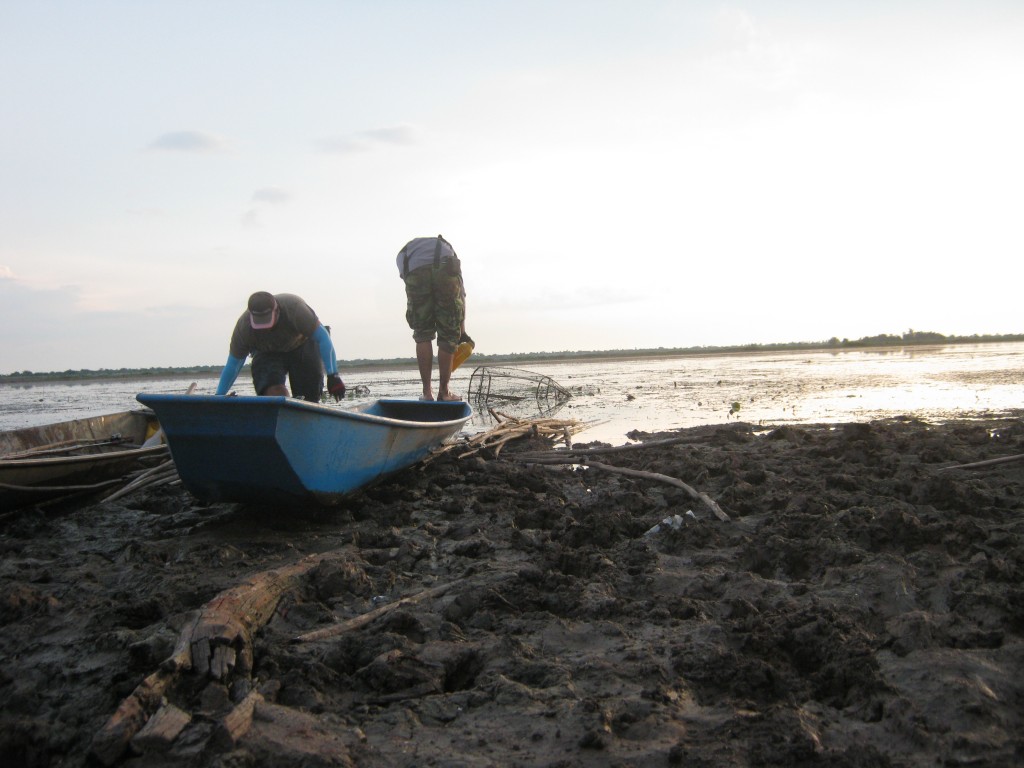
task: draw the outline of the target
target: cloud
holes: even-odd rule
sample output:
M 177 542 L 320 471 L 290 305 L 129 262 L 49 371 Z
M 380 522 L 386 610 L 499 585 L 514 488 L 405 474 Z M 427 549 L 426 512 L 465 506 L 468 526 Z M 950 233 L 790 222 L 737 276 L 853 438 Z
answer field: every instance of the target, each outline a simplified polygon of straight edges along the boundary
M 267 187 L 258 189 L 253 193 L 252 200 L 255 202 L 260 202 L 272 204 L 282 204 L 286 203 L 291 199 L 291 195 L 285 190 L 275 187 Z
M 223 140 L 216 136 L 198 131 L 186 131 L 170 131 L 161 135 L 149 145 L 149 149 L 159 151 L 186 152 L 219 152 L 224 150 L 226 146 Z
M 242 216 L 241 223 L 244 229 L 260 229 L 263 225 L 263 214 L 266 210 L 265 205 L 277 206 L 287 204 L 291 199 L 291 194 L 281 188 L 273 187 L 266 187 L 255 190 L 250 201 L 255 204 L 249 208 Z
M 401 145 L 410 145 L 414 143 L 415 137 L 413 129 L 409 126 L 395 126 L 397 127 L 376 129 L 366 131 L 358 135 L 365 137 L 366 140 L 379 143 Z
M 394 126 L 396 127 L 374 129 L 341 136 L 323 138 L 317 141 L 317 147 L 320 152 L 331 154 L 349 154 L 370 151 L 383 146 L 409 146 L 415 144 L 415 133 L 411 126 Z
M 9 267 L 5 265 L 0 265 L 0 279 L 14 279 L 14 274 L 13 270 Z

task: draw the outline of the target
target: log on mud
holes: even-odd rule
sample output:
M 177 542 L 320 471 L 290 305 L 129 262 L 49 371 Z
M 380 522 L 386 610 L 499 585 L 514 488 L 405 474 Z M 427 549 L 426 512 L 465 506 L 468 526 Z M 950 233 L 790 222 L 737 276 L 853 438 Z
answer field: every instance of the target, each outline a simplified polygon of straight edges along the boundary
M 255 574 L 243 583 L 222 592 L 196 612 L 181 633 L 173 653 L 126 698 L 107 722 L 92 738 L 91 753 L 104 765 L 110 766 L 123 755 L 130 742 L 164 703 L 164 697 L 182 673 L 188 671 L 217 680 L 225 680 L 234 670 L 247 675 L 251 672 L 253 655 L 252 639 L 256 631 L 270 620 L 284 594 L 296 587 L 303 576 L 325 561 L 342 559 L 348 555 L 347 549 L 308 556 L 293 564 Z

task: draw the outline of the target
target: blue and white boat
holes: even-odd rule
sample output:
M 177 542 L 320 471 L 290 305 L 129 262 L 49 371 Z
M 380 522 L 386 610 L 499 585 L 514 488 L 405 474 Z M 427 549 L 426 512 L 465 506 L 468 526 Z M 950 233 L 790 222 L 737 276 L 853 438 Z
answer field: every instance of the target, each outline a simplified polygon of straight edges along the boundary
M 332 506 L 351 492 L 419 462 L 441 444 L 457 435 L 472 415 L 472 409 L 465 401 L 439 402 L 383 398 L 354 411 L 283 397 L 141 394 L 136 398 L 156 413 L 184 487 L 199 499 L 263 504 L 300 501 Z

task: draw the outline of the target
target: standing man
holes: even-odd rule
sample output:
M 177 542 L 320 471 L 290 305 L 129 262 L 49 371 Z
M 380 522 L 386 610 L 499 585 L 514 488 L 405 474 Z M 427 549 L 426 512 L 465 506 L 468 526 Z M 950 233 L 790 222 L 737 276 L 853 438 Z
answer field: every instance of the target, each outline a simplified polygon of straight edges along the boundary
M 439 375 L 438 401 L 461 400 L 449 387 L 455 350 L 464 334 L 465 312 L 465 293 L 460 262 L 453 248 L 442 236 L 414 238 L 402 248 L 397 257 L 398 270 L 405 284 L 407 300 L 406 319 L 413 332 L 418 367 L 422 385 L 422 400 L 431 401 L 435 399 L 431 383 L 433 362 L 433 340 L 436 334 L 438 342 L 437 354 Z
M 337 370 L 336 354 L 331 338 L 313 310 L 298 296 L 285 293 L 274 295 L 267 292 L 256 292 L 249 297 L 247 310 L 238 318 L 231 337 L 229 355 L 215 394 L 225 395 L 234 383 L 248 355 L 252 354 L 252 378 L 256 394 L 264 396 L 291 396 L 284 380 L 287 376 L 296 397 L 319 404 L 324 388 L 324 373 L 327 372 L 327 389 L 337 402 L 344 396 L 345 386 Z

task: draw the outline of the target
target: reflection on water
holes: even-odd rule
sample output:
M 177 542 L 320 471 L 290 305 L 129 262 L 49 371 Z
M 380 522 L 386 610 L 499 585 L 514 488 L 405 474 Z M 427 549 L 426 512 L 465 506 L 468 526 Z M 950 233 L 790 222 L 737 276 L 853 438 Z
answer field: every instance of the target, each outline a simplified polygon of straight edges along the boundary
M 1024 401 L 1024 342 L 880 350 L 707 355 L 666 358 L 530 364 L 530 373 L 549 379 L 572 395 L 557 408 L 557 416 L 593 425 L 577 436 L 577 441 L 599 440 L 619 444 L 632 429 L 648 432 L 738 420 L 754 424 L 833 423 L 911 415 L 930 420 L 965 418 L 981 412 L 994 413 L 1021 408 Z M 139 407 L 134 396 L 140 392 L 186 392 L 189 379 L 167 378 L 70 384 L 0 385 L 0 429 L 8 429 Z M 344 373 L 351 395 L 342 407 L 359 405 L 380 397 L 418 397 L 421 385 L 414 369 Z M 472 391 L 471 373 L 458 370 L 453 378 L 453 388 L 467 397 Z M 478 411 L 470 427 L 477 432 L 492 427 L 486 409 L 473 406 Z M 198 393 L 211 394 L 216 390 L 216 376 L 198 380 Z M 251 383 L 240 378 L 235 387 L 240 395 L 252 394 Z M 527 417 L 545 412 L 539 402 L 535 411 L 518 417 Z

